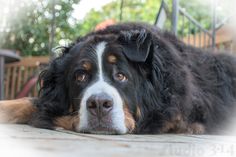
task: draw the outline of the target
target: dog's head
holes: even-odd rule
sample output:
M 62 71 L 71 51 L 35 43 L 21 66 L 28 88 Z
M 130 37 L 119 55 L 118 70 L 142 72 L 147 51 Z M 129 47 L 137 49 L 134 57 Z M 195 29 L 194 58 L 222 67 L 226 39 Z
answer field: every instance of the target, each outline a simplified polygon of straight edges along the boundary
M 146 60 L 151 50 L 151 36 L 144 30 L 134 30 L 132 31 L 121 31 L 120 33 L 96 34 L 88 35 L 65 50 L 62 56 L 54 60 L 42 76 L 43 84 L 41 99 L 45 99 L 44 103 L 48 104 L 47 109 L 58 113 L 68 111 L 69 109 L 73 112 L 78 111 L 80 121 L 76 128 L 76 130 L 80 132 L 103 133 L 118 133 L 120 134 L 130 132 L 135 128 L 135 118 L 140 111 L 137 105 L 138 103 L 138 97 L 139 87 L 140 79 L 139 81 L 140 71 L 136 70 L 137 63 L 143 64 Z
M 126 30 L 116 26 L 111 26 L 110 28 L 90 34 L 80 39 L 73 45 L 65 49 L 63 55 L 52 61 L 48 69 L 42 75 L 43 86 L 41 90 L 41 94 L 39 107 L 43 113 L 40 118 L 43 121 L 53 121 L 48 117 L 53 117 L 65 115 L 72 112 L 79 115 L 79 123 L 75 124 L 75 129 L 79 132 L 98 133 L 121 134 L 132 132 L 135 128 L 137 122 L 145 110 L 149 109 L 157 110 L 158 106 L 152 105 L 159 102 L 158 97 L 153 95 L 153 92 L 159 93 L 159 87 L 153 87 L 152 82 L 156 81 L 155 84 L 160 86 L 162 79 L 155 73 L 155 79 L 152 75 L 153 70 L 158 70 L 158 68 L 152 69 L 151 64 L 159 64 L 152 61 L 154 47 L 151 33 L 144 29 L 138 29 Z M 148 104 L 148 107 L 142 104 Z

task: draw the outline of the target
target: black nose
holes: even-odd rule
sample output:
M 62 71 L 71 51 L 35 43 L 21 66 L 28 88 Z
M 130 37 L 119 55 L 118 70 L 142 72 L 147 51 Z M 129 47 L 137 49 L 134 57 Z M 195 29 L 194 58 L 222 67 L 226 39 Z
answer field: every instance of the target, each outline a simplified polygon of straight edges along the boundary
M 104 93 L 99 94 L 93 95 L 87 100 L 87 110 L 93 115 L 99 117 L 97 118 L 101 118 L 105 116 L 112 110 L 113 106 L 113 99 L 111 97 Z

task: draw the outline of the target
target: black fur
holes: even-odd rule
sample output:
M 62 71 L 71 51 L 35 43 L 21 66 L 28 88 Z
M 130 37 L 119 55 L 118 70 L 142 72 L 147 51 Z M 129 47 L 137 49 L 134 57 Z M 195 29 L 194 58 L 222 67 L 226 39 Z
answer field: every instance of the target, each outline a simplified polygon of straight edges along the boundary
M 133 115 L 136 121 L 135 133 L 152 133 L 175 132 L 188 132 L 191 124 L 199 124 L 205 127 L 205 133 L 214 133 L 224 128 L 229 119 L 233 116 L 233 112 L 235 108 L 236 88 L 236 60 L 234 56 L 220 53 L 216 53 L 188 46 L 169 33 L 159 31 L 154 27 L 149 25 L 137 23 L 127 23 L 110 26 L 103 30 L 93 32 L 83 37 L 79 38 L 77 42 L 65 49 L 62 56 L 52 61 L 48 68 L 41 75 L 41 80 L 43 84 L 37 104 L 39 111 L 35 114 L 31 123 L 35 126 L 46 128 L 53 128 L 53 121 L 55 117 L 66 115 L 70 114 L 69 107 L 73 105 L 73 111 L 79 110 L 79 105 L 75 103 L 72 97 L 74 91 L 81 93 L 82 89 L 75 89 L 72 84 L 72 75 L 70 70 L 75 64 L 75 59 L 86 44 L 98 40 L 106 40 L 122 46 L 124 55 L 129 62 L 122 65 L 129 69 L 129 73 L 133 76 L 132 81 L 128 88 L 119 89 L 123 92 L 126 101 L 128 101 L 128 108 Z M 141 116 L 135 115 L 137 108 L 140 108 Z M 172 127 L 166 130 L 167 125 L 176 125 Z M 79 43 L 81 45 L 76 47 Z

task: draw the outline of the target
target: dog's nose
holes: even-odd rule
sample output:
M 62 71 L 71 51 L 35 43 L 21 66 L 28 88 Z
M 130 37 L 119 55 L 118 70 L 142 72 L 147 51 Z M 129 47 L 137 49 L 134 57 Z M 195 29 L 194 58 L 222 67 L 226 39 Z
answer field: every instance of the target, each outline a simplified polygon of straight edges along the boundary
M 96 117 L 101 118 L 105 116 L 112 110 L 113 106 L 113 99 L 111 97 L 104 93 L 100 93 L 102 94 L 98 94 L 90 96 L 87 101 L 87 110 L 94 116 L 98 116 Z

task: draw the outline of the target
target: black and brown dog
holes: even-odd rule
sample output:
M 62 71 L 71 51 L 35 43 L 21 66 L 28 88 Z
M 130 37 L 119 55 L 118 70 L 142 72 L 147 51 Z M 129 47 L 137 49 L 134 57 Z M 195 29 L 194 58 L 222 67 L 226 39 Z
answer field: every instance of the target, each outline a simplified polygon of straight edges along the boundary
M 137 23 L 125 23 L 111 26 L 104 29 L 90 33 L 85 36 L 80 38 L 73 44 L 65 48 L 62 55 L 51 62 L 47 69 L 40 74 L 40 81 L 44 83 L 41 88 L 39 98 L 35 99 L 26 98 L 17 100 L 4 101 L 0 102 L 0 119 L 2 122 L 17 123 L 28 123 L 36 127 L 52 129 L 59 127 L 79 132 L 92 133 L 117 134 L 134 133 L 141 134 L 152 133 L 150 134 L 165 133 L 214 133 L 218 130 L 223 129 L 233 115 L 235 110 L 236 90 L 236 57 L 220 53 L 213 53 L 186 45 L 170 33 L 158 31 L 155 27 L 149 25 Z

